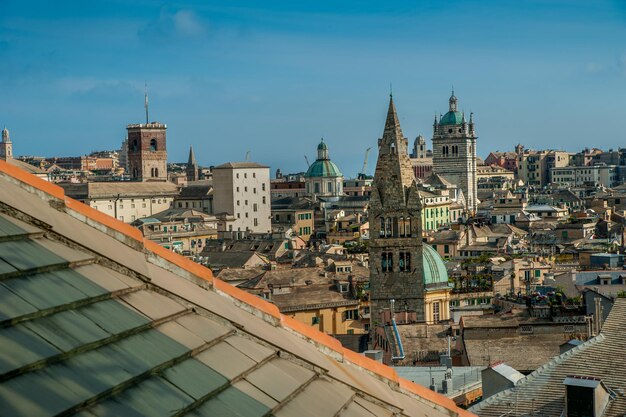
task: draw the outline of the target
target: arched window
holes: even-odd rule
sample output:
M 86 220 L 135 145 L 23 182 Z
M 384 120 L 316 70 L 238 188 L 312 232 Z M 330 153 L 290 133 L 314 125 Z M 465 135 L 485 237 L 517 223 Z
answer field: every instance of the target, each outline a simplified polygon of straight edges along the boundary
M 384 238 L 385 236 L 385 219 L 386 218 L 382 217 L 380 219 L 380 224 L 379 237 Z
M 137 151 L 138 149 L 138 142 L 135 138 L 135 141 L 134 139 L 131 145 L 131 150 L 133 151 Z
M 386 218 L 385 221 L 385 237 L 391 237 L 392 235 L 392 219 L 390 218 Z
M 395 149 L 395 144 L 393 141 L 390 146 L 390 152 L 393 154 L 395 154 L 396 148 Z
M 405 237 L 405 220 L 403 216 L 402 216 L 400 217 L 399 217 L 398 221 L 399 237 Z
M 157 142 L 156 138 L 152 138 L 150 141 L 150 151 L 157 151 Z

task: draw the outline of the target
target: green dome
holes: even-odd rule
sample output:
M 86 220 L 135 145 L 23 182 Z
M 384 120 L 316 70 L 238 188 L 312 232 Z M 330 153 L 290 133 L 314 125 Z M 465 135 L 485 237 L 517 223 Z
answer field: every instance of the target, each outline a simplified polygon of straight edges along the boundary
M 449 111 L 443 116 L 439 122 L 440 125 L 457 125 L 462 124 L 463 118 L 463 113 L 458 111 Z
M 312 163 L 304 176 L 308 178 L 313 177 L 339 177 L 343 176 L 336 164 L 331 161 L 327 159 L 323 160 L 319 159 Z
M 325 142 L 324 144 L 323 138 L 322 140 L 318 146 L 317 149 L 320 150 L 327 150 L 328 148 L 328 147 Z
M 425 288 L 440 288 L 449 286 L 447 270 L 441 257 L 436 250 L 429 245 L 424 244 L 423 247 L 423 276 Z

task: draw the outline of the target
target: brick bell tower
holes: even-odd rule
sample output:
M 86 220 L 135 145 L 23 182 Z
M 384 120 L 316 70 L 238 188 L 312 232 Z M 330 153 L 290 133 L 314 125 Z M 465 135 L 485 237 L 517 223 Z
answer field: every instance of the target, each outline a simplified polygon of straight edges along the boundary
M 128 163 L 129 173 L 132 181 L 167 181 L 166 125 L 161 123 L 148 121 L 148 97 L 146 88 L 145 98 L 146 124 L 130 124 L 127 126 L 128 136 Z
M 390 96 L 389 108 L 382 138 L 378 140 L 378 157 L 369 208 L 370 236 L 369 244 L 371 325 L 372 330 L 382 323 L 382 312 L 390 308 L 390 300 L 395 299 L 395 311 L 413 313 L 417 321 L 424 321 L 424 294 L 421 225 L 421 203 L 415 178 L 408 153 L 408 142 L 401 130 L 392 96 Z

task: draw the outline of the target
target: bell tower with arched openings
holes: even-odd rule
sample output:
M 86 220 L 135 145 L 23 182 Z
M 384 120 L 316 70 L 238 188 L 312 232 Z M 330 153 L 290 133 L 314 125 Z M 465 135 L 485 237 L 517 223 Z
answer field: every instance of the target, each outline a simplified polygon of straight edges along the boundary
M 127 126 L 128 136 L 128 161 L 129 173 L 132 180 L 137 181 L 167 181 L 166 125 L 156 122 L 142 124 L 131 124 Z

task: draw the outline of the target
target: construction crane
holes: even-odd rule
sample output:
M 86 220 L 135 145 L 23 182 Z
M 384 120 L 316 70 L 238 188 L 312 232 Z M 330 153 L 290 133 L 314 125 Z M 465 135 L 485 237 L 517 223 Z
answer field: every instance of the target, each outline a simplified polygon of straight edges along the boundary
M 310 167 L 310 164 L 308 159 L 306 155 L 304 155 L 305 160 L 307 164 L 307 167 Z
M 371 147 L 370 147 L 366 149 L 364 161 L 362 169 L 358 176 L 359 178 L 363 178 L 363 180 L 366 176 L 366 172 L 367 168 L 368 160 L 369 153 L 371 149 Z

